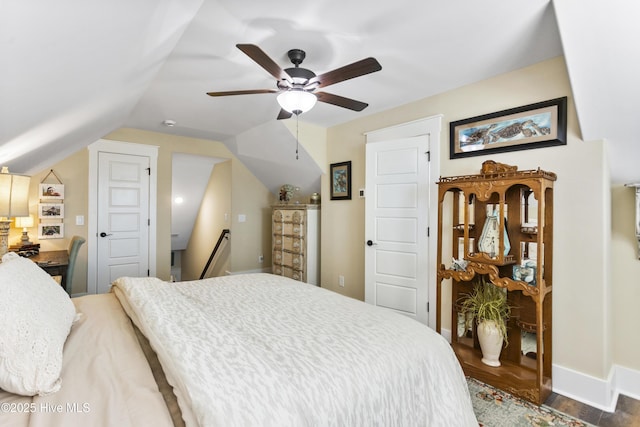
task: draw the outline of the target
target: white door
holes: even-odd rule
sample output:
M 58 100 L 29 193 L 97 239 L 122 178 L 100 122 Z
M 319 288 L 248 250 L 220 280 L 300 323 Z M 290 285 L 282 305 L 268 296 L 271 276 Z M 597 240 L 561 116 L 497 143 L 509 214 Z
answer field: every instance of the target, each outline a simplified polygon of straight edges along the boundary
M 98 156 L 97 219 L 97 293 L 109 292 L 111 282 L 121 276 L 141 277 L 149 275 L 149 184 L 150 158 L 145 156 L 99 152 Z
M 429 134 L 366 144 L 366 151 L 365 278 L 365 302 L 395 310 L 428 325 L 429 276 L 428 260 L 429 152 Z

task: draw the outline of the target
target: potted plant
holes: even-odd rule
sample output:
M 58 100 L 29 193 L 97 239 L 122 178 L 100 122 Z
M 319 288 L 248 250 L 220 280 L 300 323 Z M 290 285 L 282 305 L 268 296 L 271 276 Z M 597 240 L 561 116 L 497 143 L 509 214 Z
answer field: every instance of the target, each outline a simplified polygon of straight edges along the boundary
M 511 309 L 507 302 L 506 292 L 487 281 L 482 275 L 476 283 L 472 292 L 461 297 L 458 301 L 461 313 L 468 315 L 477 322 L 477 333 L 483 355 L 482 362 L 490 366 L 500 366 L 499 356 L 504 343 L 508 346 L 508 340 L 506 328 L 506 324 L 509 318 Z

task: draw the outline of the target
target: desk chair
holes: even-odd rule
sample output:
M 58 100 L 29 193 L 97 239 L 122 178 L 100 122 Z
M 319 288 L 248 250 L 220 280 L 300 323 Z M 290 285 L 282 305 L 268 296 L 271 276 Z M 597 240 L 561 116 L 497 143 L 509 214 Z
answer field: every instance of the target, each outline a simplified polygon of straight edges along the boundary
M 81 246 L 85 243 L 85 239 L 79 236 L 73 236 L 69 244 L 68 251 L 69 256 L 67 269 L 65 274 L 64 283 L 62 283 L 62 276 L 54 276 L 54 280 L 61 284 L 67 293 L 70 293 L 72 289 L 72 282 L 75 264 L 78 252 Z

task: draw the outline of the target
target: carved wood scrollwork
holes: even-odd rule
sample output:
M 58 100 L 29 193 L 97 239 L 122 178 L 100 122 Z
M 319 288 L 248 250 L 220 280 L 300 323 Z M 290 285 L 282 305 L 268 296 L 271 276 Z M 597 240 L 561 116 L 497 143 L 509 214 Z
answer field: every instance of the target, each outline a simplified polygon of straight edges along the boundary
M 478 182 L 472 186 L 473 190 L 477 197 L 481 201 L 487 201 L 491 196 L 494 192 L 495 187 L 494 182 Z
M 541 297 L 540 291 L 539 287 L 531 286 L 524 282 L 514 280 L 508 277 L 501 277 L 497 266 L 473 261 L 469 261 L 465 271 L 448 270 L 441 268 L 438 272 L 439 279 L 453 279 L 467 282 L 473 280 L 476 275 L 487 275 L 491 283 L 501 288 L 506 288 L 510 291 L 519 290 L 537 300 Z

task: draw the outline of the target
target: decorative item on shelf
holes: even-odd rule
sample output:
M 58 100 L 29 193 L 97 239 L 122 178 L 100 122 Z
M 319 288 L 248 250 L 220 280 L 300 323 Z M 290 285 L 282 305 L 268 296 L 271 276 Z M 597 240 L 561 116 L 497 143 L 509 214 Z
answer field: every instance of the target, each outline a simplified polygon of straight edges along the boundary
M 10 218 L 29 216 L 29 211 L 28 201 L 29 191 L 30 177 L 26 176 L 9 173 L 8 167 L 4 166 L 0 172 L 0 257 L 6 253 L 8 249 L 8 237 L 11 220 Z
M 450 270 L 457 271 L 466 271 L 466 268 L 469 262 L 463 259 L 455 259 L 455 257 L 452 261 L 452 266 L 451 264 Z
M 289 184 L 285 184 L 281 186 L 279 196 L 279 200 L 282 202 L 287 203 L 293 198 L 294 194 L 296 188 L 293 185 Z
M 497 210 L 494 209 L 492 213 L 487 216 L 482 233 L 478 242 L 478 249 L 482 252 L 487 253 L 492 258 L 496 258 L 500 245 L 500 219 L 499 221 Z M 504 256 L 507 256 L 511 248 L 509 238 L 507 232 L 506 226 L 505 224 L 503 233 L 504 239 Z
M 458 231 L 464 231 L 464 224 L 456 224 L 458 225 L 454 225 L 453 228 Z M 469 224 L 469 230 L 473 230 L 475 226 L 474 224 Z
M 530 260 L 525 262 L 521 265 L 514 265 L 513 268 L 513 276 L 512 276 L 514 280 L 522 281 L 526 282 L 529 286 L 536 286 L 536 263 Z
M 313 204 L 320 204 L 321 198 L 319 193 L 315 192 L 311 194 L 310 199 L 310 203 Z
M 487 160 L 482 163 L 481 170 L 481 175 L 493 175 L 504 174 L 517 171 L 517 166 L 498 162 L 491 160 Z
M 471 315 L 477 323 L 477 332 L 483 356 L 482 361 L 485 365 L 496 367 L 501 365 L 499 358 L 503 345 L 508 345 L 508 338 L 506 324 L 510 316 L 511 308 L 508 303 L 505 290 L 500 288 L 485 280 L 484 276 L 479 276 L 475 284 L 472 292 L 465 295 L 457 301 L 463 315 Z

